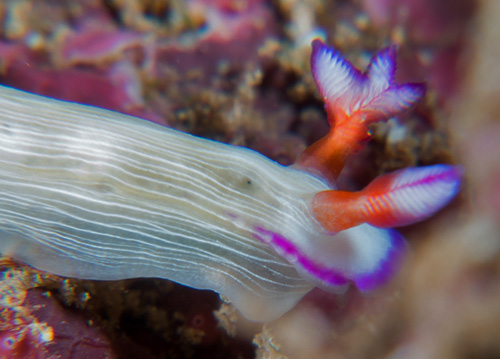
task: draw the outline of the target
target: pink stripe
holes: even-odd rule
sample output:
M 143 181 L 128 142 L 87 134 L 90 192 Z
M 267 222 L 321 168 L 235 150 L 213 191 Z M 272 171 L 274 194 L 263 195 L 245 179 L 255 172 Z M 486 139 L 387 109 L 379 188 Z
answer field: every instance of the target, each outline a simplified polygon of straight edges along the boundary
M 362 274 L 349 279 L 345 277 L 340 270 L 327 267 L 314 261 L 302 253 L 291 241 L 279 234 L 256 226 L 254 237 L 260 241 L 269 245 L 292 264 L 298 263 L 301 268 L 313 276 L 333 286 L 337 286 L 344 285 L 352 281 L 360 291 L 371 291 L 386 283 L 391 279 L 398 268 L 407 249 L 406 241 L 396 230 L 387 230 L 388 240 L 390 243 L 390 248 L 380 262 L 376 269 L 371 272 Z
M 292 242 L 281 235 L 256 226 L 254 236 L 255 238 L 271 246 L 281 255 L 292 263 L 299 263 L 304 270 L 315 277 L 331 285 L 343 285 L 348 283 L 347 279 L 341 274 L 341 272 L 334 269 L 328 268 L 317 263 L 300 252 Z

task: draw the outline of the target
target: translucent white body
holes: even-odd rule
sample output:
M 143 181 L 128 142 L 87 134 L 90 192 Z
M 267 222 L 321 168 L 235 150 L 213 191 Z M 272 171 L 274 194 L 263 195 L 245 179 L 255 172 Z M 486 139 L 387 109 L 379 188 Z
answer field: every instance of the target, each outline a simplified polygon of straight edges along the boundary
M 285 258 L 255 236 L 256 227 L 284 236 L 307 257 L 348 274 L 374 271 L 391 246 L 385 231 L 361 226 L 334 236 L 325 233 L 308 211 L 308 202 L 313 194 L 329 188 L 324 182 L 305 172 L 281 166 L 252 151 L 190 136 L 143 120 L 104 110 L 45 98 L 0 86 L 0 252 L 37 268 L 61 275 L 88 279 L 109 280 L 136 277 L 162 277 L 199 289 L 212 289 L 229 297 L 238 309 L 250 319 L 263 321 L 275 318 L 287 311 L 314 285 L 322 285 L 322 281 L 301 268 L 294 258 Z M 346 286 L 333 287 L 329 290 L 342 291 Z

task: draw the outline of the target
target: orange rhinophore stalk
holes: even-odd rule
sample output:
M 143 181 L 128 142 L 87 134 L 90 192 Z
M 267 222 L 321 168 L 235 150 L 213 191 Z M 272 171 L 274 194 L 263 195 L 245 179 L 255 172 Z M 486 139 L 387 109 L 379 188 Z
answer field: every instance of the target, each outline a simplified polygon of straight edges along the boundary
M 331 128 L 328 134 L 305 150 L 297 162 L 296 166 L 321 174 L 325 179 L 337 178 L 350 155 L 362 148 L 364 144 L 371 136 L 368 127 L 371 123 L 387 119 L 407 109 L 417 102 L 425 94 L 425 86 L 421 84 L 409 84 L 397 85 L 394 81 L 396 65 L 396 52 L 395 47 L 390 47 L 381 51 L 373 57 L 365 73 L 362 73 L 343 58 L 339 52 L 326 46 L 319 40 L 315 40 L 312 45 L 311 66 L 314 79 L 324 100 Z
M 456 195 L 460 184 L 461 171 L 457 166 L 441 165 L 416 168 L 408 168 L 378 177 L 365 188 L 358 192 L 351 192 L 332 190 L 323 191 L 316 194 L 312 199 L 311 210 L 314 216 L 328 232 L 338 232 L 365 223 L 381 228 L 388 228 L 406 225 L 420 221 L 432 215 L 446 204 Z

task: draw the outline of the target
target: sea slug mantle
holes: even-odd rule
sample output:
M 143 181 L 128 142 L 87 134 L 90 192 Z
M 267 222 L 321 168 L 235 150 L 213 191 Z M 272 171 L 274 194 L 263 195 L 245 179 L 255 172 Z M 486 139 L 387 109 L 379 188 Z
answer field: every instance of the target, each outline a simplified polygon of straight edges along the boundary
M 366 124 L 385 119 L 409 107 L 423 95 L 421 85 L 395 85 L 393 81 L 395 64 L 393 48 L 375 55 L 366 75 L 355 69 L 335 51 L 316 40 L 313 44 L 312 65 L 314 77 L 325 100 L 332 132 L 307 150 L 294 167 L 284 167 L 253 151 L 191 136 L 136 118 L 96 108 L 49 99 L 0 86 L 0 253 L 38 268 L 59 275 L 89 279 L 108 280 L 136 277 L 161 277 L 197 288 L 212 289 L 227 296 L 247 318 L 259 321 L 273 320 L 291 308 L 314 286 L 340 294 L 352 283 L 362 290 L 371 290 L 389 279 L 406 244 L 397 232 L 385 228 L 414 222 L 427 217 L 445 205 L 458 191 L 460 172 L 456 167 L 443 165 L 408 169 L 378 178 L 363 191 L 352 193 L 337 190 L 334 182 L 346 159 L 368 135 Z

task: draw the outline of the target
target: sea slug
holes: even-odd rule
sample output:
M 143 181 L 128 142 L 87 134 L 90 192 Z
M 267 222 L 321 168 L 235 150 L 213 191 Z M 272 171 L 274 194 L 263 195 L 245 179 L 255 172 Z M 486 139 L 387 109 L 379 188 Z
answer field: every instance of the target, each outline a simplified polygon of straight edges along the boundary
M 385 228 L 411 223 L 426 218 L 449 202 L 458 191 L 461 170 L 453 166 L 443 165 L 407 169 L 377 178 L 364 190 L 354 193 L 336 190 L 335 180 L 349 155 L 369 138 L 368 124 L 397 114 L 413 105 L 424 93 L 424 86 L 413 84 L 398 85 L 394 83 L 395 49 L 389 48 L 375 55 L 366 73 L 359 72 L 336 51 L 315 39 L 311 59 L 313 74 L 325 102 L 331 129 L 327 136 L 307 149 L 294 166 L 284 167 L 253 151 L 192 136 L 140 119 L 97 108 L 45 98 L 0 86 L 0 253 L 43 270 L 65 276 L 101 280 L 110 280 L 134 277 L 161 277 L 193 287 L 214 290 L 227 296 L 247 318 L 258 321 L 272 320 L 292 308 L 303 295 L 316 286 L 340 294 L 352 283 L 362 291 L 373 289 L 389 279 L 405 247 L 405 241 L 396 231 Z

